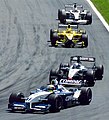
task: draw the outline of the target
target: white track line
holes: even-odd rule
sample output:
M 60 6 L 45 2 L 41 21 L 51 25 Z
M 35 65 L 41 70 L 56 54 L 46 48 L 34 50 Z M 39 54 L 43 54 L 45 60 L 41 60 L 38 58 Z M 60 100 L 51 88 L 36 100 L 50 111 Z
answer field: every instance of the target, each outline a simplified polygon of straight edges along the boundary
M 96 13 L 98 17 L 101 21 L 105 27 L 108 31 L 109 33 L 109 25 L 108 24 L 100 13 L 96 8 L 93 3 L 89 0 L 86 0 L 90 5 L 94 11 Z

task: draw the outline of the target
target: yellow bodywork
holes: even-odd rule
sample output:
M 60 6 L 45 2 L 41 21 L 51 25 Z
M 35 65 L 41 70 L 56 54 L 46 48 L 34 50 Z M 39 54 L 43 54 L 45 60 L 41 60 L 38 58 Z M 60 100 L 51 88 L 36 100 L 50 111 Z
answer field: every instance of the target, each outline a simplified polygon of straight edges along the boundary
M 54 30 L 58 33 L 58 37 L 59 35 L 61 39 L 57 40 L 55 45 L 58 45 L 59 42 L 65 43 L 69 40 L 71 40 L 75 45 L 78 41 L 79 42 L 80 39 L 82 35 L 82 33 L 75 30 L 72 30 L 72 28 L 67 28 L 67 29 L 62 31 L 62 32 L 57 31 L 59 30 Z M 84 47 L 84 42 L 82 42 L 82 43 Z

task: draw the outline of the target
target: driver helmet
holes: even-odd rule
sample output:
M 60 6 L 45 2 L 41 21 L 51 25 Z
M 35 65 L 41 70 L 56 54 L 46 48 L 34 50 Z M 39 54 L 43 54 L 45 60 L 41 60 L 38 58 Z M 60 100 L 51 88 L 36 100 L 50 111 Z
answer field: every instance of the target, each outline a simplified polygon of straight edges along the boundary
M 75 2 L 74 4 L 74 8 L 77 8 L 77 4 Z
M 70 33 L 72 29 L 70 25 L 71 24 L 68 24 L 66 32 L 69 33 Z
M 54 89 L 55 91 L 55 86 L 53 85 L 48 85 L 47 87 L 47 91 L 52 92 L 53 92 Z
M 58 85 L 58 81 L 55 79 L 54 78 L 51 82 L 52 85 Z
M 71 24 L 68 24 L 68 28 L 71 28 L 70 25 Z
M 73 69 L 80 69 L 81 65 L 78 63 L 74 63 L 73 65 Z

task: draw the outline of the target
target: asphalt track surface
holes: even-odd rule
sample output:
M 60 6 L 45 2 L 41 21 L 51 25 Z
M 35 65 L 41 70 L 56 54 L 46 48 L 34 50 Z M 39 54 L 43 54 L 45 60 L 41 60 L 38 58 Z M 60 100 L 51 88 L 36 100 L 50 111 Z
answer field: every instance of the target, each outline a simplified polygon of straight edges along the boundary
M 96 15 L 90 7 L 90 5 L 84 0 L 74 0 L 76 1 L 68 0 L 0 0 L 0 120 L 43 120 L 61 120 L 59 119 L 68 120 L 109 120 L 109 82 L 108 78 L 109 64 L 108 66 L 109 60 L 109 34 Z M 15 113 L 11 113 L 7 111 L 8 98 L 11 92 L 23 92 L 28 97 L 29 92 L 37 87 L 48 83 L 48 74 L 51 68 L 57 68 L 61 62 L 68 62 L 71 55 L 95 56 L 98 64 L 103 64 L 105 68 L 105 72 L 104 77 L 102 81 L 97 81 L 95 85 L 92 89 L 93 93 L 93 99 L 90 105 L 84 106 L 77 106 L 62 110 L 58 113 L 40 114 L 29 114 Z M 92 25 L 84 26 L 80 27 L 86 29 L 87 33 L 89 36 L 89 47 L 84 49 L 74 48 L 76 49 L 57 48 L 49 47 L 49 43 L 47 42 L 49 39 L 49 32 L 50 28 L 57 28 L 57 21 L 55 20 L 57 17 L 57 8 L 63 8 L 63 4 L 71 3 L 76 2 L 82 4 L 92 12 L 93 16 L 93 21 Z

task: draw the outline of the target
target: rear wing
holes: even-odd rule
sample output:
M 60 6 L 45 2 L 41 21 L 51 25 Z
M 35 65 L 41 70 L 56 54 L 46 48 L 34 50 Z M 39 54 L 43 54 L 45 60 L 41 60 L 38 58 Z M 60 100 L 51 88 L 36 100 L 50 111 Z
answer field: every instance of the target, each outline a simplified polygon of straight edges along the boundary
M 90 57 L 78 56 L 71 56 L 70 58 L 70 62 L 73 61 L 77 61 L 79 63 L 82 61 L 91 62 L 95 62 L 96 58 L 95 60 L 95 57 Z
M 76 3 L 72 3 L 74 4 L 66 4 L 64 5 L 66 10 L 67 7 L 68 8 L 83 8 L 83 6 Z
M 67 28 L 68 26 L 68 24 L 62 24 L 58 23 L 58 28 Z M 78 25 L 71 25 L 69 26 L 73 29 L 78 29 Z

